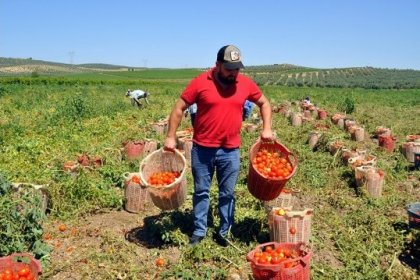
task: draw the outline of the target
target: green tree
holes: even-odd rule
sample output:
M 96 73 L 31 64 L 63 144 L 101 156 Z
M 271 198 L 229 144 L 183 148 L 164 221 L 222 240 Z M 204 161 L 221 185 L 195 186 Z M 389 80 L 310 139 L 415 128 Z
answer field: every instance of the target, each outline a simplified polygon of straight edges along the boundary
M 337 108 L 341 111 L 346 113 L 349 114 L 353 113 L 355 111 L 355 107 L 354 100 L 352 98 L 346 97 L 346 98 L 342 103 L 338 104 Z

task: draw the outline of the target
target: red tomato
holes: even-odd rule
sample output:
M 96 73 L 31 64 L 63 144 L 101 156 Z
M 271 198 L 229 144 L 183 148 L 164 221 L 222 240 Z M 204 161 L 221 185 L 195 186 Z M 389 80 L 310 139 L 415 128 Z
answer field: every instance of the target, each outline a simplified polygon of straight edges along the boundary
M 282 260 L 283 259 L 278 256 L 273 256 L 271 260 L 271 263 L 274 264 L 279 264 Z
M 25 277 L 29 275 L 31 273 L 31 269 L 30 271 L 29 267 L 25 267 L 27 266 L 23 267 L 18 271 L 18 275 L 21 276 L 25 276 Z
M 165 261 L 164 259 L 159 257 L 160 258 L 157 258 L 155 262 L 156 266 L 157 266 L 161 267 L 165 265 Z
M 295 227 L 291 227 L 289 230 L 289 231 L 292 235 L 296 234 L 296 228 Z
M 292 165 L 287 158 L 274 151 L 268 151 L 265 149 L 260 150 L 262 151 L 258 151 L 256 157 L 252 161 L 254 168 L 263 175 L 269 178 L 275 178 L 282 179 L 285 177 L 289 176 L 293 169 Z
M 264 252 L 268 252 L 269 253 L 273 251 L 273 247 L 269 245 L 267 245 L 266 247 L 265 245 Z
M 259 262 L 257 263 L 262 264 L 267 264 L 268 262 L 268 258 L 265 256 L 261 256 L 263 257 L 259 258 Z
M 168 185 L 172 183 L 180 176 L 180 172 L 176 171 L 171 172 L 169 171 L 167 172 L 156 172 L 152 174 L 148 180 L 149 184 L 153 185 L 154 186 L 159 186 Z
M 132 182 L 136 184 L 140 184 L 140 178 L 138 176 L 134 175 L 131 179 Z
M 58 231 L 64 232 L 66 229 L 66 225 L 65 224 L 61 224 L 62 225 L 59 225 L 58 229 L 60 230 Z

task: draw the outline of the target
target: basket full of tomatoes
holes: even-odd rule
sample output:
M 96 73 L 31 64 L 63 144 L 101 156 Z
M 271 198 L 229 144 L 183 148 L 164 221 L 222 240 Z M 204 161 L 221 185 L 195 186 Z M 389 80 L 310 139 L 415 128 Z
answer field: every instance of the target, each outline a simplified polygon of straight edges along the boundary
M 186 158 L 176 149 L 173 151 L 168 151 L 160 149 L 153 152 L 141 161 L 139 173 L 142 185 L 146 187 L 154 205 L 163 210 L 168 210 L 175 209 L 182 205 L 186 198 L 187 190 L 187 184 L 185 176 L 186 168 Z
M 258 140 L 251 148 L 249 153 L 250 165 L 249 163 L 248 182 L 248 189 L 253 196 L 264 201 L 269 201 L 277 198 L 286 184 L 296 172 L 298 164 L 298 159 L 296 155 L 290 151 L 283 145 L 277 141 L 269 142 L 265 142 Z
M 270 240 L 275 242 L 302 243 L 309 244 L 310 237 L 311 233 L 311 222 L 313 213 L 313 209 L 295 210 L 290 209 L 292 208 L 283 208 L 273 207 L 269 214 L 268 221 L 269 219 Z
M 302 243 L 285 243 L 269 242 L 258 245 L 255 249 L 248 253 L 247 260 L 250 263 L 254 279 L 259 280 L 310 280 L 310 261 L 312 253 L 306 245 Z
M 148 190 L 141 184 L 140 177 L 139 173 L 134 173 L 126 172 L 123 174 L 124 178 L 124 188 L 125 200 L 124 207 L 126 211 L 133 213 L 138 213 L 146 209 L 151 203 L 151 199 Z
M 8 256 L 2 257 L 0 259 L 0 280 L 7 279 L 20 279 L 33 280 L 38 278 L 42 271 L 40 262 L 31 255 L 27 253 L 15 253 Z

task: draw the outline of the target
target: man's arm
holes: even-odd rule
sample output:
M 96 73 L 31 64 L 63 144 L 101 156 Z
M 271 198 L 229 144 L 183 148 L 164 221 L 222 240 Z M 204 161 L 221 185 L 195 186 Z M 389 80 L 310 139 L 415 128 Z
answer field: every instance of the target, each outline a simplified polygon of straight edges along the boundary
M 168 123 L 168 129 L 164 145 L 164 149 L 170 150 L 174 150 L 176 147 L 176 131 L 181 121 L 183 116 L 183 112 L 188 108 L 188 104 L 182 99 L 180 97 L 175 104 L 170 115 Z
M 261 134 L 261 140 L 266 141 L 272 141 L 274 138 L 271 127 L 272 121 L 272 113 L 271 106 L 267 98 L 264 95 L 260 97 L 260 98 L 256 103 L 257 106 L 259 106 L 262 119 L 263 123 L 263 128 Z

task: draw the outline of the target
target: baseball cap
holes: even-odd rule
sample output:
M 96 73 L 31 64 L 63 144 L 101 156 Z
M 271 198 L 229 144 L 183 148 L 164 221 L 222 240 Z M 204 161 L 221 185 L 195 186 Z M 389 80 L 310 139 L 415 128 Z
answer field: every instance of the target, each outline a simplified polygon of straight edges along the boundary
M 228 45 L 224 46 L 218 51 L 217 56 L 217 61 L 222 62 L 225 68 L 226 68 L 230 70 L 241 68 L 245 68 L 241 61 L 241 53 L 239 49 L 235 46 L 231 45 Z

